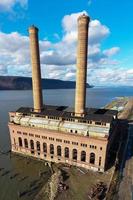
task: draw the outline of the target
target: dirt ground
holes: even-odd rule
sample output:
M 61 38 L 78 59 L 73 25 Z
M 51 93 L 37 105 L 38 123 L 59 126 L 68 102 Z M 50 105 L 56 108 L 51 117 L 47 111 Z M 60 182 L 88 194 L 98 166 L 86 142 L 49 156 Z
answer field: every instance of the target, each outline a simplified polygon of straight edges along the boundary
M 62 167 L 64 174 L 65 182 L 69 187 L 69 189 L 65 191 L 64 191 L 57 196 L 56 200 L 86 200 L 89 198 L 87 197 L 90 190 L 95 184 L 101 181 L 102 181 L 107 184 L 108 187 L 113 171 L 113 168 L 104 173 L 94 172 L 82 169 L 84 170 L 74 167 L 68 168 L 64 168 Z

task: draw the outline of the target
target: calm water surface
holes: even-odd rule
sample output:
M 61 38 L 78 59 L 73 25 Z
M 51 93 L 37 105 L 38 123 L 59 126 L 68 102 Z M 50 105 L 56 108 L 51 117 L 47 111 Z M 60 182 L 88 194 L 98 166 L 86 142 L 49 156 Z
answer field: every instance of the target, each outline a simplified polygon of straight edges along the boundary
M 35 161 L 26 162 L 23 158 L 15 156 L 10 157 L 10 155 L 0 155 L 0 168 L 5 168 L 0 171 L 0 200 L 16 200 L 18 199 L 17 195 L 17 191 L 24 191 L 29 188 L 26 194 L 21 199 L 29 200 L 33 199 L 34 195 L 36 194 L 44 180 L 38 184 L 36 188 L 32 188 L 32 182 L 39 180 L 38 173 L 39 175 L 39 169 L 46 170 L 46 173 L 49 173 L 47 169 L 42 164 Z M 22 106 L 32 106 L 32 91 L 0 91 L 0 150 L 6 151 L 10 149 L 10 142 L 8 128 L 7 123 L 8 125 L 8 112 L 13 111 L 17 109 Z M 94 88 L 87 89 L 87 106 L 92 107 L 102 107 L 117 97 L 124 96 L 133 96 L 133 87 L 124 87 L 108 88 L 102 87 L 100 88 L 96 87 Z M 60 105 L 67 105 L 74 108 L 74 95 L 75 93 L 74 89 L 70 89 L 64 90 L 63 88 L 59 90 L 47 90 L 43 91 L 44 102 L 45 104 Z M 11 175 L 17 174 L 16 178 L 11 179 Z M 8 172 L 5 176 L 4 174 L 8 171 Z M 22 179 L 26 176 L 25 180 Z M 49 176 L 46 176 L 46 180 L 47 178 Z

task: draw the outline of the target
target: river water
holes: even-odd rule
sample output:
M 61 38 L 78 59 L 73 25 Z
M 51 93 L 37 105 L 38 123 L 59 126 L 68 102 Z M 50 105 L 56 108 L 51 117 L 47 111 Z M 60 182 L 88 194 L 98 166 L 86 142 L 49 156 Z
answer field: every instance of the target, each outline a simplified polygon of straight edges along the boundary
M 31 200 L 35 195 L 38 191 L 44 182 L 44 178 L 39 184 L 39 170 L 43 170 L 47 174 L 49 173 L 48 168 L 44 167 L 42 163 L 34 161 L 28 161 L 20 157 L 12 155 L 11 159 L 9 154 L 7 155 L 0 155 L 0 168 L 4 168 L 0 172 L 0 200 L 18 200 L 18 191 L 27 193 L 20 199 L 27 200 Z M 13 111 L 17 109 L 22 106 L 32 106 L 32 91 L 0 91 L 0 151 L 6 151 L 10 149 L 10 141 L 8 129 L 8 112 Z M 88 107 L 102 107 L 113 100 L 114 98 L 124 96 L 133 96 L 133 87 L 117 87 L 113 88 L 109 87 L 95 87 L 87 89 L 87 99 L 86 103 Z M 70 89 L 64 90 L 63 88 L 58 90 L 47 90 L 43 91 L 44 104 L 59 105 L 67 105 L 74 108 L 74 101 L 75 89 Z M 36 182 L 36 188 L 33 188 L 32 183 Z

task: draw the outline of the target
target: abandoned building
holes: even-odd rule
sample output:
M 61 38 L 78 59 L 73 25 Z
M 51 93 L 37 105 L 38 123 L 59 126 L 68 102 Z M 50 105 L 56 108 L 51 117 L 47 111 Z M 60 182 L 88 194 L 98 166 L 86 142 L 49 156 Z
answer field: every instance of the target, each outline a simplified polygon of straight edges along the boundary
M 75 96 L 75 104 L 74 109 L 64 106 L 43 105 L 41 82 L 40 57 L 38 35 L 38 30 L 34 25 L 29 28 L 31 54 L 32 72 L 33 97 L 34 107 L 20 107 L 17 111 L 9 113 L 10 118 L 8 126 L 9 126 L 11 142 L 11 148 L 13 152 L 20 153 L 26 156 L 31 156 L 51 162 L 60 162 L 97 171 L 105 172 L 110 149 L 110 148 L 114 140 L 117 124 L 117 111 L 111 110 L 92 108 L 86 108 L 86 88 L 87 66 L 88 44 L 88 34 L 90 18 L 84 14 L 78 18 L 78 36 L 77 59 L 76 89 Z

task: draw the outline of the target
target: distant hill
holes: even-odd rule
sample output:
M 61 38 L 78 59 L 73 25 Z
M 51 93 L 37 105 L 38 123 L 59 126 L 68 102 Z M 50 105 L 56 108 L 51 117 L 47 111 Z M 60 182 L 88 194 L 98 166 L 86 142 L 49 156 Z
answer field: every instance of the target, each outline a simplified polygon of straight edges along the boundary
M 29 77 L 25 77 L 9 76 L 0 76 L 0 90 L 31 90 L 32 88 L 32 79 Z M 42 88 L 45 89 L 71 89 L 75 88 L 75 82 L 73 81 L 64 81 L 56 79 L 42 79 Z M 86 84 L 86 88 L 93 87 L 88 84 Z

